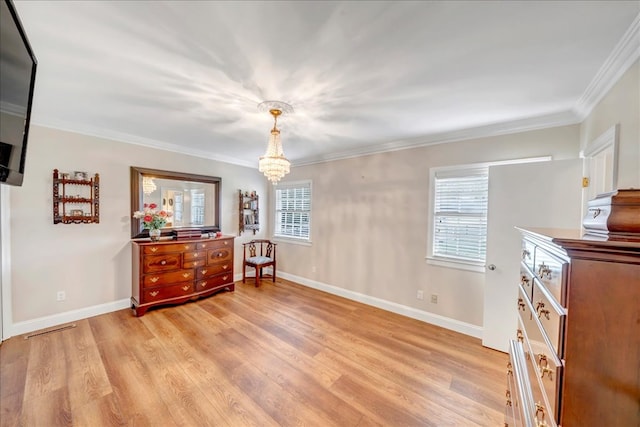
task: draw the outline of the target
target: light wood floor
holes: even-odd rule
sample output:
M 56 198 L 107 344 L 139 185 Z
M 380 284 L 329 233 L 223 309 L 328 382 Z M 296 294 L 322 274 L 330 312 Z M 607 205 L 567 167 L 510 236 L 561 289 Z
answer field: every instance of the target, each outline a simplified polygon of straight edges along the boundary
M 29 338 L 13 337 L 0 345 L 0 422 L 2 426 L 101 426 L 120 425 L 143 426 L 371 426 L 502 426 L 507 355 L 481 347 L 479 340 L 279 279 L 275 285 L 266 279 L 258 289 L 251 284 L 236 283 L 236 290 L 179 306 L 151 310 L 144 316 L 136 319 L 128 309 L 76 322 L 75 328 Z

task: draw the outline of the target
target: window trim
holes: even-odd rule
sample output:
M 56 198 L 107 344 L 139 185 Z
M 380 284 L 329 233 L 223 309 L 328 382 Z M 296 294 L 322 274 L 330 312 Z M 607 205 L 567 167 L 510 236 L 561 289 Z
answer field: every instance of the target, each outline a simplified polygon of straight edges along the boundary
M 427 264 L 436 266 L 484 273 L 486 270 L 486 261 L 475 261 L 464 259 L 457 259 L 453 257 L 448 257 L 438 256 L 433 254 L 433 244 L 435 221 L 434 209 L 435 203 L 435 177 L 437 172 L 446 172 L 467 171 L 471 172 L 475 170 L 487 169 L 487 174 L 489 174 L 489 167 L 496 166 L 514 164 L 540 162 L 552 160 L 552 156 L 535 157 L 498 161 L 474 163 L 448 166 L 432 167 L 429 170 L 429 194 L 428 215 L 427 252 L 425 259 Z M 487 234 L 488 232 L 488 221 L 487 223 Z M 489 212 L 487 212 L 487 217 L 489 216 Z
M 273 209 L 273 228 L 272 239 L 277 242 L 297 244 L 307 246 L 311 246 L 312 226 L 313 221 L 312 217 L 313 205 L 313 189 L 312 180 L 301 180 L 297 181 L 281 182 L 274 188 Z M 286 188 L 300 188 L 303 187 L 308 187 L 310 192 L 309 224 L 309 238 L 282 235 L 276 234 L 277 225 L 276 223 L 278 215 L 277 214 L 277 191 Z

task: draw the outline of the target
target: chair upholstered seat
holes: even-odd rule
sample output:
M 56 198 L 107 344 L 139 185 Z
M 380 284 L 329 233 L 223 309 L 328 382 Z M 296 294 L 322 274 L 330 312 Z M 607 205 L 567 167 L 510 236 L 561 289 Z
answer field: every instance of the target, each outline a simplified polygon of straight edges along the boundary
M 256 271 L 255 278 L 255 286 L 258 287 L 263 274 L 263 268 L 270 266 L 272 267 L 272 279 L 274 283 L 276 280 L 276 244 L 266 239 L 256 239 L 243 244 L 243 283 L 246 283 L 246 267 L 254 267 Z
M 247 264 L 248 263 L 255 264 L 265 264 L 273 262 L 273 258 L 262 256 L 253 256 L 255 257 L 250 257 L 246 259 Z

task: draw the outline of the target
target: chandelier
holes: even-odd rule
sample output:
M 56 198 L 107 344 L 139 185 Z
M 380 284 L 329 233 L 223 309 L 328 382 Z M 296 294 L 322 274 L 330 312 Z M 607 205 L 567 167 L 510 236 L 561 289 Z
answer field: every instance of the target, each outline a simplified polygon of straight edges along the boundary
M 145 176 L 144 175 L 142 184 L 143 188 L 143 193 L 148 195 L 152 193 L 156 190 L 156 186 L 153 180 L 153 178 Z
M 268 110 L 270 114 L 274 117 L 274 125 L 269 140 L 267 149 L 265 155 L 259 158 L 259 171 L 264 173 L 268 180 L 277 185 L 278 181 L 290 172 L 290 162 L 284 155 L 280 136 L 280 132 L 277 128 L 277 118 L 284 113 L 288 113 L 293 112 L 293 108 L 288 104 L 278 101 L 266 101 L 257 106 L 262 110 Z

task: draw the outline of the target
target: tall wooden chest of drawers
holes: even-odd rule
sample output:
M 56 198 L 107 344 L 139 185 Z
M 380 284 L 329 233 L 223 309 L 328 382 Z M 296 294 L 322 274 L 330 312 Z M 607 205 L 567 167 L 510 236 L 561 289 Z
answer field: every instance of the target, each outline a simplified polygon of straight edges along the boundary
M 629 235 L 622 237 L 581 235 L 579 230 L 520 229 L 523 237 L 521 270 L 518 301 L 513 301 L 519 312 L 517 339 L 511 343 L 507 387 L 507 403 L 505 425 L 581 427 L 592 426 L 640 426 L 640 236 Z
M 230 291 L 234 290 L 233 272 L 234 258 L 234 236 L 226 236 L 213 239 L 170 240 L 157 242 L 145 241 L 132 241 L 132 292 L 131 303 L 136 316 L 142 316 L 151 307 L 160 305 L 177 304 L 209 295 L 225 289 Z

